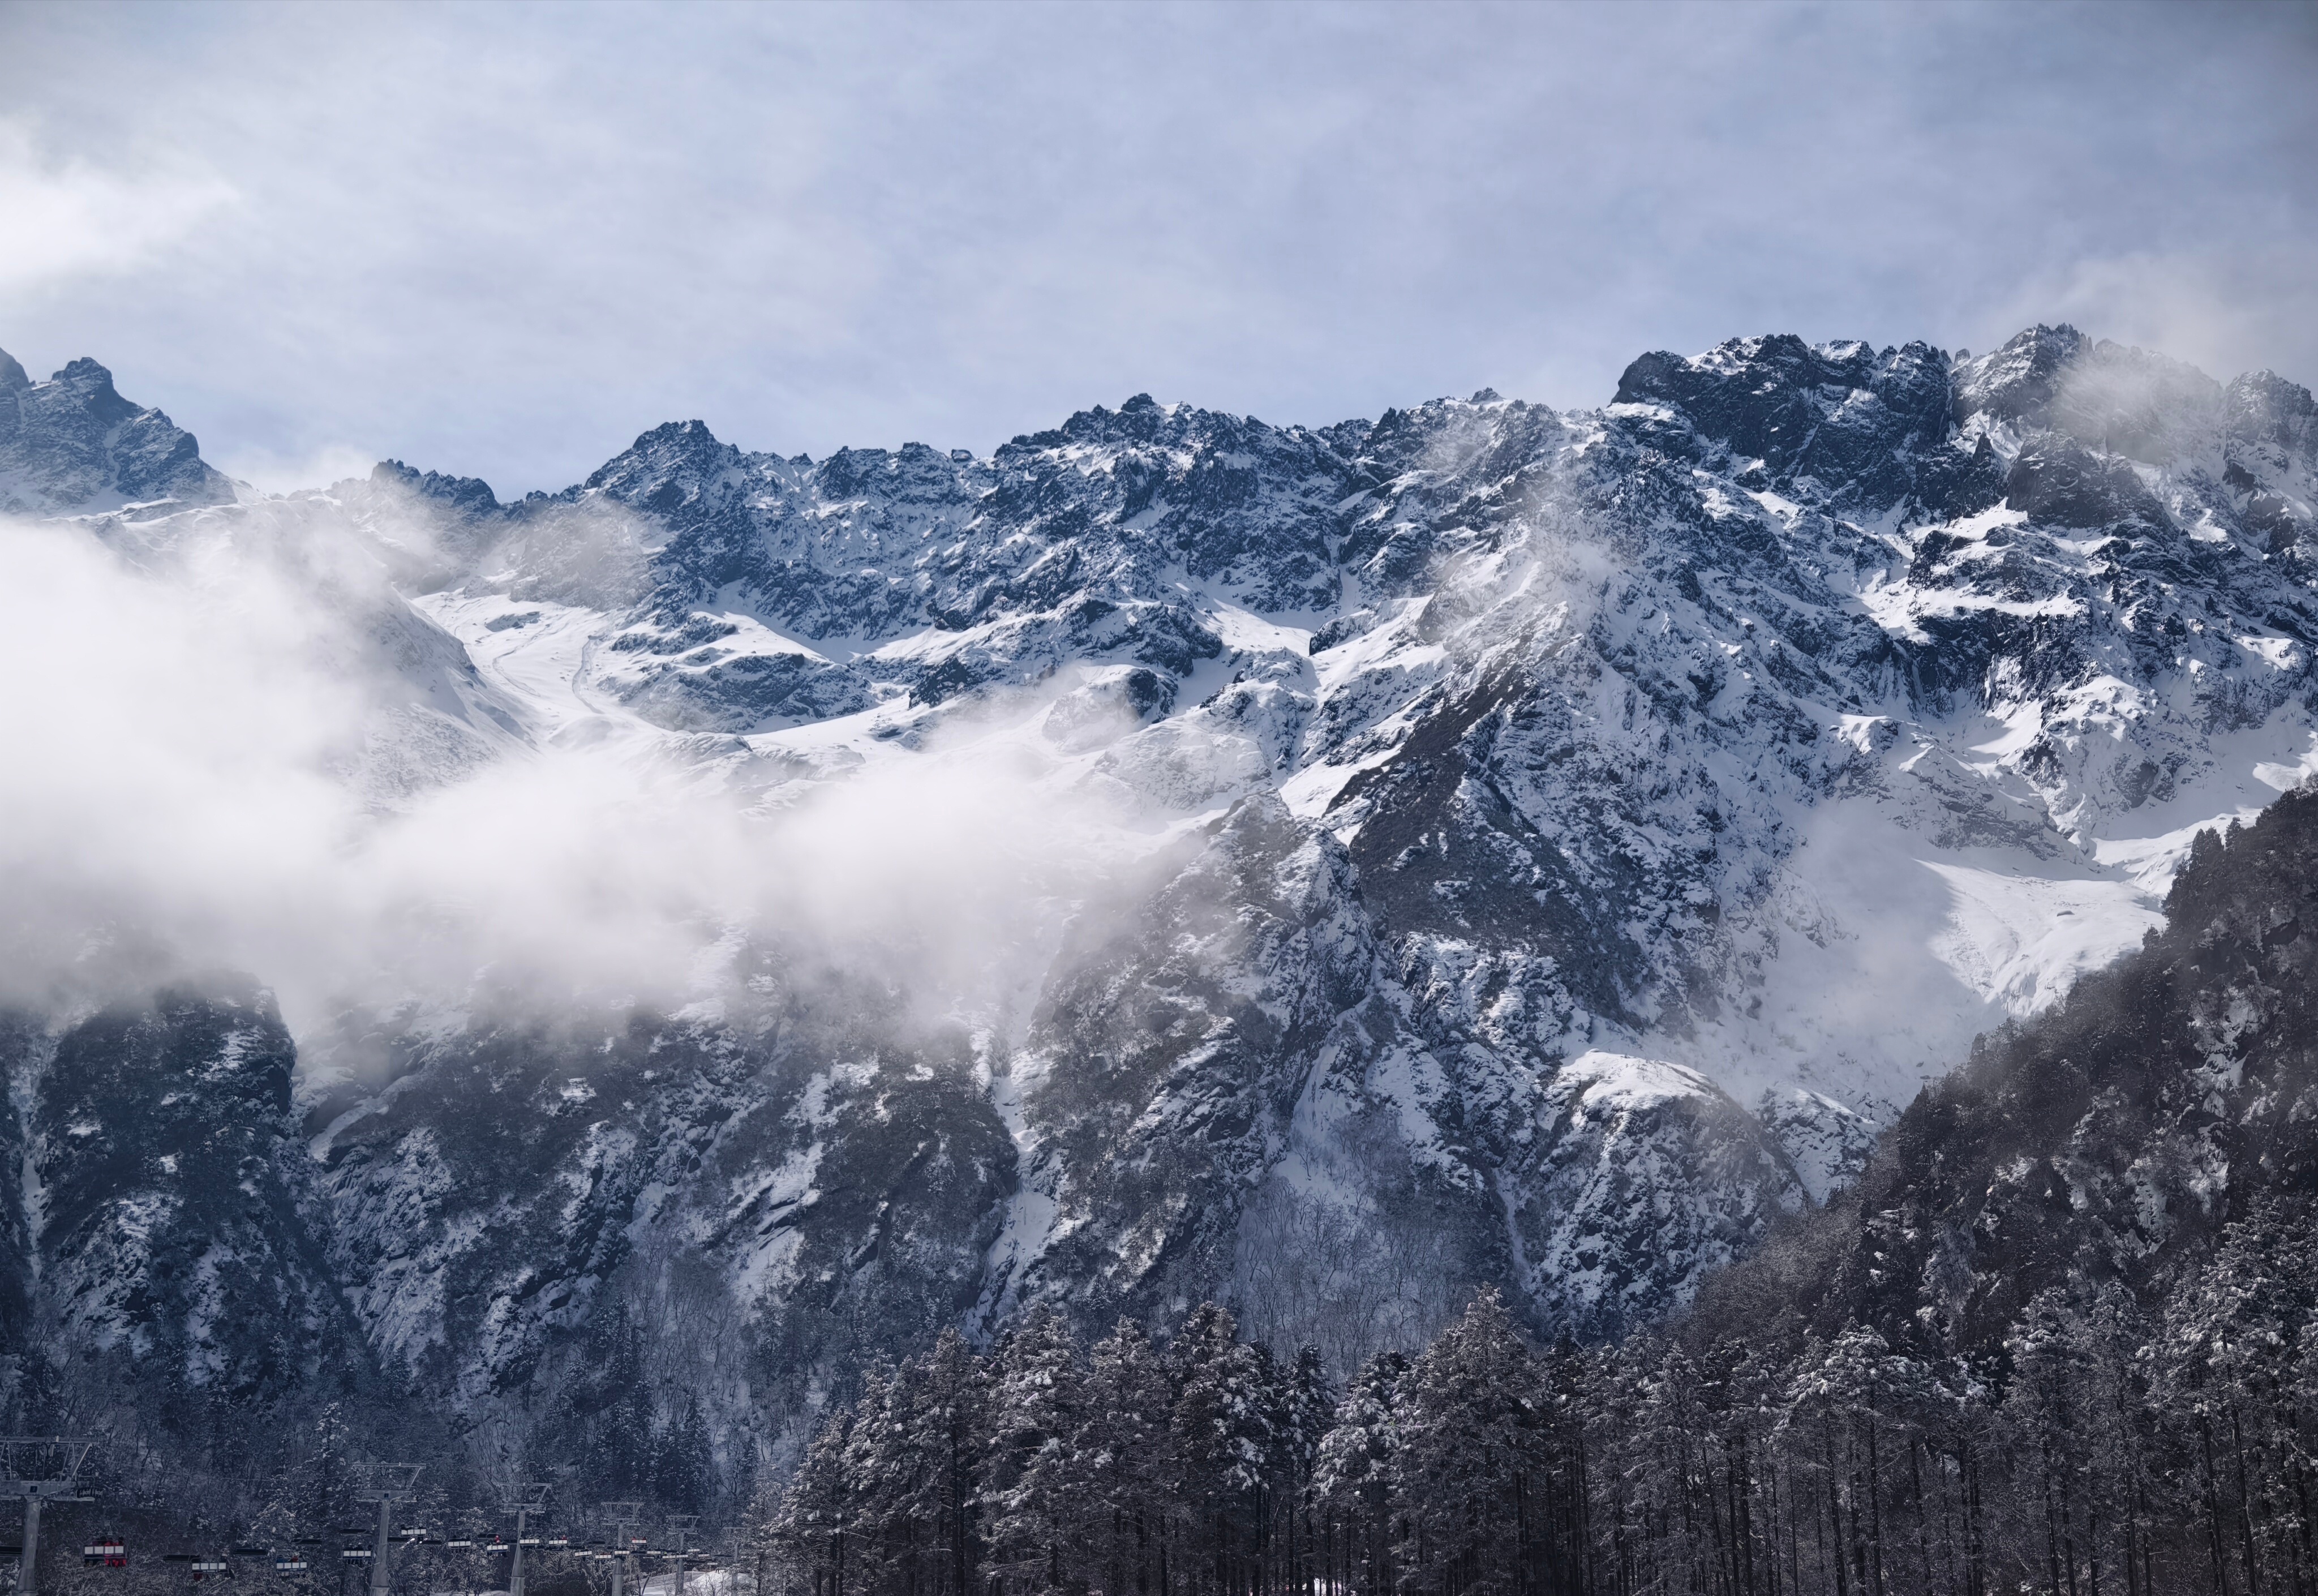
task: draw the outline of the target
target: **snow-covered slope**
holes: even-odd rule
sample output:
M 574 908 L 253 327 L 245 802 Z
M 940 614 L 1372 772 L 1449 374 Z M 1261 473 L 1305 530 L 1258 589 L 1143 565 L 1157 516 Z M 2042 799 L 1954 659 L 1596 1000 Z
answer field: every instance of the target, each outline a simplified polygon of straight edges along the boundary
M 1088 817 L 1113 887 L 1056 891 L 973 979 L 822 967 L 794 931 L 759 924 L 715 940 L 691 1006 L 510 1013 L 487 990 L 350 1008 L 298 1039 L 312 1184 L 300 1209 L 378 1360 L 472 1408 L 538 1381 L 580 1390 L 606 1324 L 691 1314 L 670 1367 L 777 1429 L 822 1358 L 951 1320 L 986 1328 L 1027 1297 L 1155 1314 L 1220 1290 L 1335 1326 L 1411 1323 L 1470 1281 L 1509 1284 L 1538 1329 L 1607 1334 L 1682 1300 L 1703 1272 L 1857 1170 L 1876 1128 L 1991 1023 L 2050 1006 L 2080 973 L 2138 944 L 2197 829 L 2255 810 L 2313 770 L 2318 406 L 2269 373 L 2221 385 L 2161 358 L 2039 327 L 1981 358 L 1768 336 L 1636 361 L 1604 409 L 1565 414 L 1485 393 L 1314 431 L 1132 399 L 976 458 L 914 445 L 811 460 L 741 453 L 693 421 L 655 428 L 577 488 L 502 505 L 484 485 L 388 465 L 319 494 L 85 524 L 108 540 L 204 538 L 363 549 L 392 597 L 372 629 L 409 711 L 380 800 L 554 748 L 611 747 L 771 815 L 811 794 L 920 772 L 930 812 L 957 771 L 1003 767 L 1050 812 Z

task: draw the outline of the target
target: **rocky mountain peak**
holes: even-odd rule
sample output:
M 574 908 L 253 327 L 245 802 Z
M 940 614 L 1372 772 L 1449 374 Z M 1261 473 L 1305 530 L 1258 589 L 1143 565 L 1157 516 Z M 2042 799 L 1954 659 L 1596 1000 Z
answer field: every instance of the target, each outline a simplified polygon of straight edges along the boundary
M 469 516 L 490 515 L 501 508 L 490 485 L 480 479 L 459 477 L 429 471 L 422 473 L 394 459 L 377 463 L 370 479 L 373 485 L 395 488 L 440 504 L 455 512 Z
M 105 426 L 112 426 L 139 414 L 141 408 L 130 403 L 118 393 L 111 370 L 91 358 L 84 357 L 73 361 L 52 375 L 50 381 L 81 406 L 89 416 Z
M 639 435 L 628 450 L 610 460 L 585 480 L 583 487 L 624 501 L 651 501 L 642 507 L 665 514 L 700 498 L 706 489 L 739 457 L 740 451 L 717 440 L 704 421 L 696 419 L 663 424 Z
M 2224 391 L 2225 418 L 2231 436 L 2251 444 L 2265 444 L 2307 462 L 2318 464 L 2318 404 L 2308 389 L 2266 370 L 2237 377 Z
M 2017 429 L 2056 431 L 2089 447 L 2154 464 L 2166 464 L 2208 445 L 2224 423 L 2222 386 L 2204 372 L 2166 356 L 2106 340 L 2093 341 L 2066 325 L 2056 328 L 2036 327 L 1958 370 L 1955 408 L 1960 422 L 1982 417 Z
M 2034 417 L 2049 401 L 2062 370 L 2077 359 L 2089 340 L 2065 322 L 2056 327 L 2037 326 L 2019 333 L 1995 350 L 1965 362 L 1956 370 L 1955 410 L 1959 422 L 1983 412 L 2007 421 Z
M 91 358 L 74 360 L 44 382 L 31 383 L 13 358 L 0 359 L 0 512 L 45 514 L 118 509 L 129 505 L 166 506 L 229 503 L 236 497 L 232 484 L 201 459 L 197 440 L 158 409 L 139 407 L 118 393 L 111 372 Z
M 1660 406 L 1685 419 L 1709 449 L 1724 452 L 1769 486 L 1810 479 L 1834 503 L 1867 511 L 1915 498 L 1928 511 L 1946 510 L 1963 489 L 1964 462 L 1942 451 L 1952 435 L 1949 363 L 1942 352 L 1920 342 L 1879 351 L 1855 339 L 1810 346 L 1792 334 L 1731 340 L 1696 358 L 1654 353 L 1635 362 L 1622 377 L 1615 403 Z
M 848 500 L 874 496 L 897 505 L 938 506 L 975 497 L 985 486 L 970 453 L 961 460 L 956 452 L 939 451 L 921 443 L 904 443 L 899 450 L 841 448 L 812 471 L 812 490 L 828 500 Z

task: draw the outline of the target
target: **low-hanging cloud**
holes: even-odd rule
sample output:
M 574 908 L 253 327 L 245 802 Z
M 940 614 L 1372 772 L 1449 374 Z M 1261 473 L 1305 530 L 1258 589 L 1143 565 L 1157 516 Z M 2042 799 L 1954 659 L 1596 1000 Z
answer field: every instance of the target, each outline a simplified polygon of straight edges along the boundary
M 131 558 L 76 525 L 0 525 L 0 668 L 14 686 L 0 773 L 0 973 L 13 1001 L 81 1003 L 202 968 L 244 970 L 274 985 L 295 1029 L 345 1004 L 457 1003 L 476 991 L 669 1007 L 715 997 L 741 942 L 779 945 L 906 984 L 937 1013 L 969 1013 L 1005 999 L 1051 949 L 1062 917 L 1117 857 L 1118 839 L 1019 749 L 899 753 L 837 779 L 768 791 L 708 764 L 669 758 L 667 740 L 638 731 L 570 748 L 509 740 L 499 756 L 381 810 L 347 775 L 403 693 L 358 633 L 397 600 L 380 577 L 363 585 L 360 556 L 271 558 L 229 542 Z
M 6 247 L 0 250 L 0 295 L 24 294 L 76 282 L 98 280 L 135 270 L 235 201 L 238 193 L 223 178 L 178 157 L 149 153 L 138 161 L 112 164 L 61 156 L 43 144 L 31 123 L 22 119 L 0 118 L 0 217 L 6 218 Z
M 2269 242 L 2169 251 L 2136 250 L 2072 262 L 2066 268 L 2035 274 L 1984 321 L 1990 341 L 2020 326 L 2066 320 L 2096 336 L 2180 359 L 2224 381 L 2242 372 L 2265 368 L 2279 369 L 2295 381 L 2307 381 L 2303 330 L 2318 325 L 2318 286 L 2314 286 L 2311 249 L 2288 243 Z

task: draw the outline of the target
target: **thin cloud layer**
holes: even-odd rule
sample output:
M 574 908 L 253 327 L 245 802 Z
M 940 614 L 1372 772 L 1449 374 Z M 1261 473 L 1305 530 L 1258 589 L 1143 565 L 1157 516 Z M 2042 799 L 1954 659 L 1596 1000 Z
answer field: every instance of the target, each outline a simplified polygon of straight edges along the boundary
M 0 301 L 30 305 L 77 282 L 105 282 L 148 267 L 235 201 L 235 192 L 223 179 L 165 152 L 139 151 L 102 165 L 46 147 L 25 118 L 0 118 L 0 211 L 7 246 L 0 251 Z
M 310 1025 L 341 1003 L 457 1005 L 478 992 L 586 1006 L 678 1006 L 729 993 L 741 945 L 783 947 L 862 979 L 898 981 L 938 1014 L 987 1014 L 1048 950 L 1065 907 L 1098 886 L 1120 850 L 1090 811 L 1044 787 L 1035 763 L 938 750 L 854 775 L 834 790 L 769 802 L 642 735 L 577 747 L 518 747 L 382 811 L 350 777 L 399 686 L 365 641 L 391 597 L 381 577 L 302 538 L 281 559 L 245 540 L 123 556 L 78 525 L 0 524 L 0 676 L 15 684 L 0 776 L 3 1000 L 85 1002 L 159 979 L 221 968 L 256 972 L 277 989 L 294 1027 Z

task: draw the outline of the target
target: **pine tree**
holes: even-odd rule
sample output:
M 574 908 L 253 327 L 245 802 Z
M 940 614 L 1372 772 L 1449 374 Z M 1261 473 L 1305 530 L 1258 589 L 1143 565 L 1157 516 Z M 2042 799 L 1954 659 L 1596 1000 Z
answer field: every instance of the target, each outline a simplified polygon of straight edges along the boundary
M 1365 1596 L 1385 1596 L 1397 1583 L 1391 1554 L 1402 1438 L 1400 1414 L 1403 1386 L 1409 1377 L 1409 1360 L 1400 1352 L 1388 1350 L 1372 1355 L 1363 1365 L 1341 1400 L 1315 1457 L 1313 1489 L 1329 1524 L 1329 1538 L 1323 1549 L 1330 1586 L 1357 1588 Z
M 1280 1405 L 1271 1423 L 1279 1455 L 1278 1523 L 1284 1539 L 1279 1554 L 1290 1587 L 1309 1591 L 1314 1576 L 1316 1497 L 1313 1485 L 1320 1446 L 1329 1427 L 1335 1402 L 1324 1361 L 1316 1346 L 1300 1347 L 1292 1367 L 1279 1385 Z
M 1172 1428 L 1182 1479 L 1180 1488 L 1190 1519 L 1189 1549 L 1219 1592 L 1234 1592 L 1252 1587 L 1261 1559 L 1275 1448 L 1271 1420 L 1278 1407 L 1273 1370 L 1267 1357 L 1237 1339 L 1234 1315 L 1214 1304 L 1203 1304 L 1185 1321 L 1168 1348 L 1177 1389 Z
M 353 1521 L 355 1479 L 354 1434 L 341 1403 L 326 1403 L 312 1427 L 313 1448 L 305 1475 L 305 1489 L 297 1508 L 307 1524 L 316 1529 Z
M 784 1497 L 775 1532 L 789 1572 L 789 1588 L 800 1596 L 846 1596 L 849 1543 L 856 1524 L 853 1493 L 845 1466 L 853 1415 L 849 1409 L 832 1413 L 814 1437 Z
M 843 1453 L 843 1476 L 849 1493 L 849 1584 L 864 1596 L 911 1589 L 923 1547 L 917 1512 L 930 1461 L 918 1448 L 912 1421 L 912 1400 L 905 1370 L 881 1364 L 866 1374 Z
M 1072 1334 L 1059 1314 L 1043 1304 L 1026 1310 L 993 1354 L 990 1402 L 990 1440 L 979 1496 L 987 1514 L 987 1567 L 1002 1592 L 1037 1592 L 1066 1589 L 1070 1574 L 1064 1565 L 1074 1546 L 1074 1515 L 1083 1505 L 1077 1493 L 1081 1469 L 1074 1445 L 1083 1427 L 1083 1378 Z
M 590 1355 L 600 1372 L 593 1383 L 600 1402 L 588 1425 L 586 1448 L 595 1482 L 606 1495 L 614 1499 L 646 1498 L 659 1495 L 655 1475 L 658 1454 L 649 1385 L 644 1369 L 642 1337 L 624 1305 L 615 1306 L 605 1326 L 590 1334 Z
M 1401 1550 L 1402 1566 L 1421 1589 L 1477 1593 L 1525 1591 L 1541 1547 L 1552 1471 L 1545 1395 L 1537 1367 L 1496 1291 L 1485 1288 L 1459 1320 L 1446 1327 L 1412 1367 L 1404 1385 L 1397 1484 L 1408 1526 Z
M 983 1555 L 978 1525 L 978 1484 L 986 1453 L 989 1394 L 988 1373 L 955 1328 L 943 1330 L 928 1354 L 907 1366 L 904 1384 L 910 1402 L 905 1421 L 910 1447 L 922 1461 L 910 1511 L 926 1532 L 926 1588 L 933 1596 L 966 1596 L 973 1589 Z
M 699 1515 L 709 1508 L 714 1464 L 706 1420 L 696 1394 L 687 1394 L 659 1433 L 652 1457 L 653 1495 L 668 1511 Z
M 1089 1539 L 1088 1572 L 1108 1592 L 1140 1595 L 1169 1586 L 1168 1553 L 1184 1529 L 1171 1484 L 1181 1476 L 1171 1422 L 1175 1396 L 1167 1366 L 1137 1324 L 1122 1318 L 1110 1336 L 1091 1349 L 1083 1422 L 1075 1444 L 1089 1499 L 1083 1521 Z
M 756 1476 L 740 1522 L 738 1540 L 750 1570 L 751 1596 L 770 1596 L 772 1573 L 779 1564 L 786 1489 L 776 1476 L 767 1471 Z

